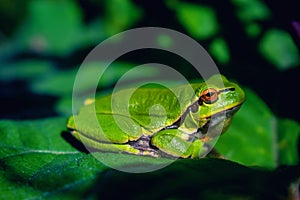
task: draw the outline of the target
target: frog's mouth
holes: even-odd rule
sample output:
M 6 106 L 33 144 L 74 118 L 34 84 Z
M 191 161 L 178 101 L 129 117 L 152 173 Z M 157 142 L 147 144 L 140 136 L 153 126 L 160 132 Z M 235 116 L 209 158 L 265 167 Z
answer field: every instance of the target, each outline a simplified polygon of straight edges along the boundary
M 216 137 L 220 135 L 227 130 L 228 127 L 234 114 L 240 109 L 241 105 L 241 104 L 238 105 L 233 107 L 229 109 L 222 111 L 211 116 L 205 119 L 207 120 L 205 124 L 200 128 L 198 128 L 197 133 L 198 137 L 201 138 L 208 138 L 210 139 Z

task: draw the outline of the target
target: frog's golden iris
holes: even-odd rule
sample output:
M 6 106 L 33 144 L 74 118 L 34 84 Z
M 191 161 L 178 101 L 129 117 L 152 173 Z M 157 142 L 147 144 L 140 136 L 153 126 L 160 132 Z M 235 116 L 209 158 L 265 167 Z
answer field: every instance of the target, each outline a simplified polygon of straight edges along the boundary
M 217 102 L 218 96 L 218 91 L 213 88 L 209 88 L 205 90 L 204 90 L 201 95 L 200 99 L 204 102 L 210 104 L 215 102 L 216 100 Z

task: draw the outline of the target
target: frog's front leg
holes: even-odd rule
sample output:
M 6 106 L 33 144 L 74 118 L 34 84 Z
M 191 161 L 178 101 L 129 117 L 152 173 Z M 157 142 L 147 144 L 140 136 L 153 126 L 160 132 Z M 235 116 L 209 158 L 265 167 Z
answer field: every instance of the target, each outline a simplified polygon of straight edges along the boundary
M 190 141 L 190 136 L 187 134 L 177 129 L 166 129 L 156 133 L 153 137 L 152 136 L 151 143 L 161 151 L 169 155 L 176 157 L 188 158 L 189 157 L 193 158 L 197 158 L 202 154 L 204 150 L 203 145 L 204 144 L 201 140 L 197 139 L 193 141 Z

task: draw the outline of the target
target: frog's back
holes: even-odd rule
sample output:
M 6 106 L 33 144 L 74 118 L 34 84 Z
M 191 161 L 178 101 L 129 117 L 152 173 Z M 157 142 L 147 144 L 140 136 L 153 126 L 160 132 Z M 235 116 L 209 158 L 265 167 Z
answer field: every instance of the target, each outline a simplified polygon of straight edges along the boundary
M 100 98 L 96 100 L 96 107 L 97 113 L 101 113 L 123 115 L 130 117 L 143 127 L 148 130 L 158 130 L 172 124 L 179 119 L 181 115 L 194 100 L 194 90 L 189 86 L 184 85 L 173 89 L 169 89 L 147 88 L 129 89 L 121 90 L 117 92 L 112 95 L 105 96 Z

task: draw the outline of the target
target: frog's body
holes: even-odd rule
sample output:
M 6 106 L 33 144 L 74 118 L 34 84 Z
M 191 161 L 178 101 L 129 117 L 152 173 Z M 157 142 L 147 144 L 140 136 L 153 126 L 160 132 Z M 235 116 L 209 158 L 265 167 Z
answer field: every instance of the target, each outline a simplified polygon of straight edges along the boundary
M 238 109 L 245 99 L 244 93 L 237 84 L 230 82 L 223 76 L 215 75 L 204 83 L 179 86 L 171 90 L 167 89 L 160 89 L 138 88 L 132 94 L 130 90 L 122 90 L 110 95 L 104 97 L 98 98 L 93 102 L 85 106 L 80 110 L 79 114 L 71 117 L 68 122 L 67 126 L 76 138 L 80 139 L 85 145 L 102 151 L 113 152 L 122 152 L 140 155 L 148 155 L 156 157 L 167 155 L 177 157 L 191 157 L 195 158 L 199 156 L 203 150 L 203 144 L 226 130 L 230 123 L 232 116 Z M 96 114 L 97 120 L 90 117 Z M 130 99 L 128 103 L 124 99 Z

